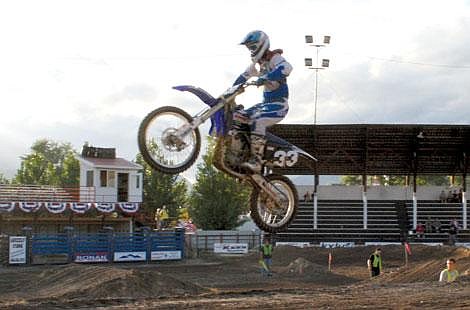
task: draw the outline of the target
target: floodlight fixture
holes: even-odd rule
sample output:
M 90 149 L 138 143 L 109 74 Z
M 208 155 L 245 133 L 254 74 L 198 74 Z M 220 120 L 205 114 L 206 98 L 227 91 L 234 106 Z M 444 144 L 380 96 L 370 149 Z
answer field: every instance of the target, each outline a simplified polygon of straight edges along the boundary
M 329 59 L 322 59 L 321 66 L 319 63 L 319 49 L 326 46 L 328 43 L 329 45 L 332 37 L 328 35 L 323 37 L 323 43 L 314 43 L 314 39 L 312 35 L 305 35 L 305 42 L 311 46 L 314 46 L 316 49 L 316 61 L 314 66 L 313 58 L 305 58 L 304 60 L 305 66 L 311 69 L 315 69 L 315 86 L 314 109 L 314 125 L 316 125 L 317 115 L 317 108 L 318 86 L 318 70 L 324 69 L 329 67 L 329 63 L 330 63 Z

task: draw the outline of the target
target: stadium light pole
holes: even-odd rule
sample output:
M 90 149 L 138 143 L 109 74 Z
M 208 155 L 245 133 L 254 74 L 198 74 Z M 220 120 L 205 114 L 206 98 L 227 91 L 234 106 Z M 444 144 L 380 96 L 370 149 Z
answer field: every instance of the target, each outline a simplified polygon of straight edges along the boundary
M 316 48 L 316 54 L 315 65 L 312 58 L 305 58 L 305 66 L 311 69 L 315 70 L 315 84 L 314 107 L 314 125 L 316 125 L 317 119 L 317 108 L 318 86 L 318 71 L 329 67 L 329 59 L 323 59 L 320 67 L 319 60 L 319 50 L 329 44 L 330 44 L 331 36 L 323 36 L 323 43 L 314 43 L 313 35 L 305 35 L 305 41 L 308 45 Z

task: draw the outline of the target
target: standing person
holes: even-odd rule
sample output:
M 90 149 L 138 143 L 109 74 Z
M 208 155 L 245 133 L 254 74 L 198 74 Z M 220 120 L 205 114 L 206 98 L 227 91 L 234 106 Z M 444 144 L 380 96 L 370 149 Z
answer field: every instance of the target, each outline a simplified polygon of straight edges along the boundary
M 157 209 L 157 212 L 159 221 L 158 230 L 160 230 L 167 227 L 169 217 L 167 209 L 165 205 L 162 205 L 164 206 L 160 209 Z
M 382 271 L 382 263 L 381 248 L 377 248 L 371 255 L 367 261 L 368 268 L 370 272 L 371 277 L 379 276 Z
M 161 210 L 162 209 L 158 208 L 155 213 L 155 217 L 153 218 L 155 218 L 156 228 L 157 230 L 161 230 Z
M 442 190 L 439 196 L 440 201 L 441 203 L 445 203 L 447 199 L 447 196 L 444 190 Z
M 251 157 L 248 162 L 243 163 L 242 166 L 249 169 L 253 172 L 257 173 L 261 171 L 262 163 L 262 159 L 266 142 L 265 136 L 266 128 L 280 122 L 286 115 L 289 109 L 288 102 L 289 90 L 288 92 L 287 78 L 292 70 L 292 66 L 286 61 L 282 55 L 282 49 L 270 50 L 270 41 L 268 35 L 262 31 L 256 30 L 248 33 L 240 44 L 246 46 L 250 52 L 252 63 L 235 81 L 234 85 L 243 83 L 252 77 L 258 77 L 257 85 L 264 86 L 263 97 L 263 101 L 242 112 L 248 116 L 251 122 L 250 147 L 251 153 Z
M 273 245 L 271 244 L 269 238 L 265 237 L 263 244 L 260 248 L 260 262 L 262 266 L 262 267 L 261 271 L 263 275 L 272 276 L 271 268 L 272 262 Z
M 455 243 L 457 240 L 457 235 L 459 228 L 459 224 L 457 220 L 457 219 L 454 218 L 454 219 L 450 221 L 449 226 L 449 232 L 448 230 L 449 238 L 449 245 L 455 245 Z
M 304 201 L 307 202 L 310 200 L 310 195 L 309 191 L 307 191 L 304 196 Z
M 447 267 L 447 268 L 441 271 L 439 279 L 440 282 L 444 282 L 449 283 L 455 281 L 459 275 L 459 273 L 457 269 L 456 268 L 456 262 L 454 258 L 449 258 L 446 263 Z
M 453 201 L 453 195 L 451 190 L 449 190 L 447 197 L 447 202 L 452 203 Z

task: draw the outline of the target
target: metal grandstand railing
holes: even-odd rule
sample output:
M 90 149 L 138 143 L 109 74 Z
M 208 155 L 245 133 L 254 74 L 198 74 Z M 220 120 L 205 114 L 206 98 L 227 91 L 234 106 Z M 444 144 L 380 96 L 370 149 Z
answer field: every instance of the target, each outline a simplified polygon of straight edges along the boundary
M 0 202 L 95 202 L 95 187 L 58 187 L 38 185 L 0 185 Z

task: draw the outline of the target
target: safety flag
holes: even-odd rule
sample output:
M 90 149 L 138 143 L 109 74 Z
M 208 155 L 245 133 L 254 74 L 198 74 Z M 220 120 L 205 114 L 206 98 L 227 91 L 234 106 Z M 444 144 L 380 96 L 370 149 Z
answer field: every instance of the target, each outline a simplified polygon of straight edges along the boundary
M 328 270 L 331 271 L 332 255 L 331 251 L 330 253 L 329 251 L 328 258 Z
M 410 254 L 411 256 L 411 248 L 409 244 L 410 243 L 405 242 L 404 245 L 405 245 L 405 249 L 409 256 Z
M 269 272 L 269 269 L 264 261 L 265 260 L 260 259 L 259 262 L 259 263 L 263 268 L 265 271 Z

